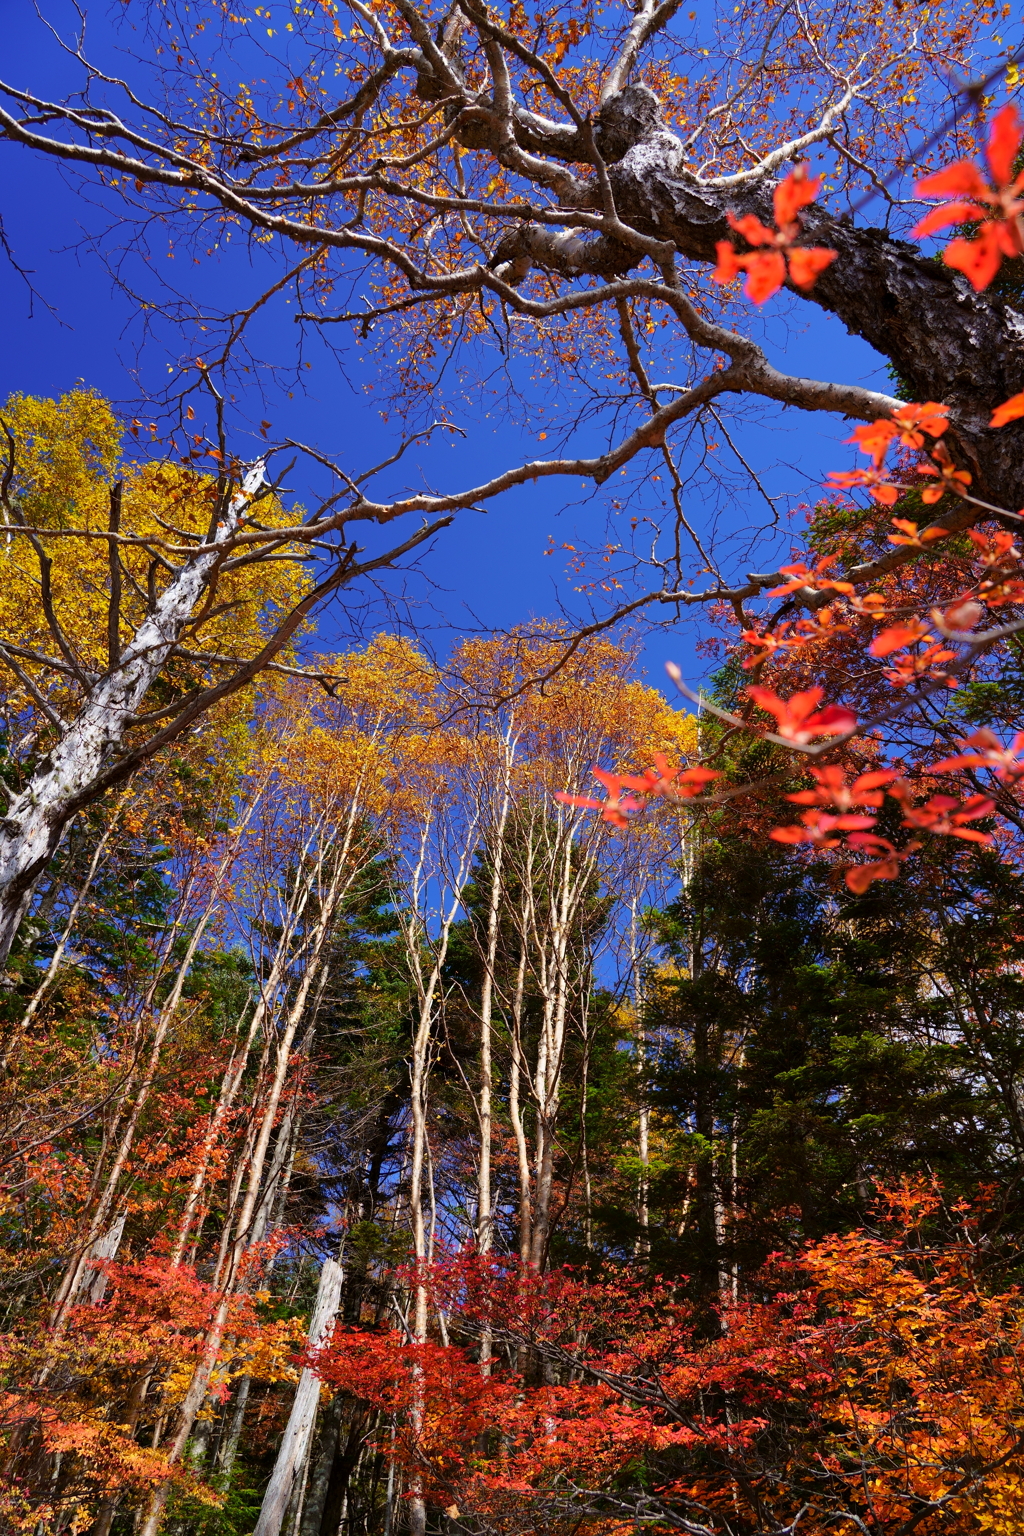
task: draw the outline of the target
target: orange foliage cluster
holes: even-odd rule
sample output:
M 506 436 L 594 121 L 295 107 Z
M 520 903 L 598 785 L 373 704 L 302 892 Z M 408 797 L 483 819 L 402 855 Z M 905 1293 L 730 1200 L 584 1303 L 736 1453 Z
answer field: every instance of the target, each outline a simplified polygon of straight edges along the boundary
M 904 828 L 989 845 L 993 836 L 968 824 L 998 814 L 998 798 L 978 792 L 963 799 L 939 791 L 916 803 L 912 785 L 897 771 L 873 771 L 850 778 L 840 766 L 810 769 L 818 788 L 786 796 L 809 807 L 797 823 L 776 827 L 768 835 L 778 842 L 859 851 L 871 857 L 846 869 L 849 889 L 862 893 L 875 879 L 892 879 L 921 843 L 913 839 L 901 851 L 875 830 L 882 785 L 901 808 Z M 917 183 L 918 196 L 951 199 L 920 221 L 914 232 L 920 237 L 962 221 L 979 221 L 974 235 L 950 243 L 943 256 L 981 291 L 994 280 L 1004 260 L 1024 255 L 1024 172 L 1013 174 L 1024 136 L 1017 109 L 1011 103 L 993 116 L 987 151 L 992 187 L 975 164 L 963 160 Z M 959 678 L 944 665 L 965 660 L 949 641 L 983 645 L 984 637 L 972 635 L 988 610 L 1024 601 L 1020 554 L 1012 532 L 964 529 L 975 552 L 975 585 L 929 615 L 940 639 L 920 616 L 902 618 L 878 631 L 867 646 L 868 656 L 889 661 L 882 675 L 895 689 L 922 682 L 956 688 Z M 831 488 L 866 490 L 874 501 L 891 508 L 911 489 L 927 507 L 951 494 L 969 502 L 972 474 L 955 463 L 943 439 L 949 426 L 948 406 L 930 401 L 902 405 L 890 415 L 856 427 L 848 440 L 871 458 L 871 468 L 829 473 Z M 755 251 L 739 256 L 728 242 L 719 242 L 715 281 L 728 282 L 745 269 L 748 297 L 761 304 L 788 278 L 800 287 L 809 287 L 837 253 L 793 246 L 800 232 L 797 212 L 816 198 L 821 184 L 800 166 L 775 188 L 776 231 L 749 217 L 729 221 Z M 855 582 L 831 574 L 836 555 L 781 566 L 787 581 L 770 589 L 769 596 L 835 594 L 842 604 L 819 605 L 812 619 L 785 620 L 764 631 L 744 629 L 741 638 L 752 651 L 741 663 L 749 671 L 852 632 L 846 614 L 882 620 L 888 608 L 882 592 L 857 593 Z M 819 685 L 781 697 L 775 689 L 755 683 L 744 690 L 750 702 L 775 718 L 775 730 L 758 732 L 771 742 L 814 753 L 847 743 L 867 729 L 854 712 L 839 703 L 821 707 L 825 692 Z M 609 792 L 605 801 L 575 797 L 573 803 L 602 809 L 605 819 L 619 827 L 653 798 L 691 798 L 706 786 L 688 770 L 687 789 L 671 788 L 677 774 L 665 762 L 639 779 L 594 772 Z M 987 729 L 962 743 L 973 748 L 922 768 L 924 776 L 991 767 L 1001 783 L 1015 782 L 1016 743 L 1008 749 Z M 886 541 L 898 548 L 924 551 L 955 531 L 941 522 L 922 529 L 916 521 L 898 516 Z M 884 462 L 894 447 L 914 456 L 913 473 L 923 484 L 900 481 Z M 1016 394 L 990 414 L 993 430 L 1024 417 L 1024 394 Z M 714 712 L 744 730 L 755 729 L 749 719 Z
M 794 244 L 800 233 L 798 211 L 818 198 L 822 178 L 809 178 L 805 165 L 801 164 L 776 187 L 774 194 L 775 229 L 769 229 L 752 214 L 739 219 L 730 213 L 729 224 L 754 250 L 747 254 L 738 254 L 729 242 L 716 243 L 717 265 L 711 276 L 720 284 L 731 282 L 741 270 L 747 273 L 745 292 L 754 303 L 762 303 L 778 291 L 787 278 L 800 289 L 809 290 L 821 272 L 836 259 L 837 252 L 821 247 L 807 247 Z
M 928 1226 L 940 1212 L 940 1198 L 927 1186 L 908 1185 L 885 1192 L 878 1227 L 808 1244 L 793 1261 L 771 1267 L 746 1298 L 724 1306 L 713 1330 L 667 1289 L 623 1275 L 594 1285 L 565 1272 L 543 1277 L 492 1261 L 464 1259 L 436 1268 L 428 1278 L 451 1326 L 489 1336 L 549 1361 L 548 1380 L 523 1375 L 496 1362 L 484 1374 L 468 1345 L 409 1344 L 400 1333 L 347 1330 L 313 1358 L 322 1379 L 392 1415 L 419 1405 L 420 1435 L 403 1431 L 380 1447 L 451 1514 L 482 1517 L 499 1528 L 603 1530 L 632 1504 L 616 1504 L 618 1479 L 642 1466 L 647 1496 L 634 1507 L 655 1524 L 701 1532 L 800 1528 L 822 1534 L 846 1519 L 871 1530 L 1010 1532 L 1024 1484 L 1024 1385 L 1020 1340 L 1024 1304 L 1017 1288 L 988 1287 L 969 1209 L 958 1209 L 950 1237 L 929 1241 Z
M 71 1307 L 57 1330 L 0 1335 L 0 1360 L 6 1385 L 0 1393 L 0 1430 L 23 1455 L 28 1442 L 39 1456 L 60 1455 L 65 1468 L 75 1468 L 70 1485 L 61 1489 L 64 1506 L 74 1496 L 84 1507 L 114 1495 L 142 1496 L 168 1482 L 206 1503 L 216 1504 L 219 1496 L 186 1464 L 170 1464 L 165 1450 L 140 1445 L 136 1432 L 146 1390 L 153 1382 L 161 1386 L 164 1412 L 173 1412 L 187 1388 L 221 1295 L 190 1267 L 151 1257 L 134 1263 L 103 1261 L 90 1265 L 90 1276 L 101 1273 L 107 1285 L 103 1304 L 80 1303 Z M 238 1294 L 230 1300 L 230 1339 L 219 1352 L 211 1400 L 225 1397 L 233 1377 L 244 1372 L 263 1380 L 289 1379 L 295 1374 L 289 1362 L 306 1335 L 302 1320 L 261 1320 L 256 1295 Z M 0 1492 L 0 1510 L 15 1529 L 31 1530 L 55 1517 L 55 1510 L 27 1497 L 34 1487 L 16 1474 Z

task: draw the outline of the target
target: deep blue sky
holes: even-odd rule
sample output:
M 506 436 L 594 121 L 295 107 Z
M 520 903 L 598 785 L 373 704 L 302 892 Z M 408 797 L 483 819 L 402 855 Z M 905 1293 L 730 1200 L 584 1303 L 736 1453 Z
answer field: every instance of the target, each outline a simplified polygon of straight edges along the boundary
M 125 406 L 137 397 L 140 332 L 136 305 L 112 283 L 104 258 L 115 257 L 125 233 L 102 204 L 52 162 L 4 143 L 0 147 L 0 203 L 6 236 L 17 261 L 31 272 L 39 297 L 32 299 L 22 279 L 0 258 L 4 346 L 0 350 L 0 400 L 13 390 L 55 396 L 81 380 Z M 558 545 L 602 537 L 604 506 L 585 502 L 561 511 L 565 497 L 580 493 L 543 482 L 493 505 L 487 515 L 464 513 L 422 564 L 433 585 L 432 605 L 417 614 L 443 650 L 454 627 L 508 627 L 531 617 L 556 613 L 560 599 L 573 600 L 562 558 L 543 555 L 550 534 Z M 305 393 L 288 400 L 286 391 L 272 389 L 270 409 L 255 401 L 253 419 L 270 414 L 274 428 L 334 454 L 354 473 L 392 450 L 395 434 L 360 387 L 367 369 L 351 347 L 339 367 L 315 342 L 307 352 L 315 367 L 305 372 Z M 771 411 L 761 426 L 740 425 L 735 439 L 746 457 L 760 468 L 781 510 L 813 497 L 825 469 L 852 463 L 842 422 Z M 828 315 L 784 297 L 766 305 L 766 331 L 773 360 L 792 373 L 889 386 L 876 356 Z M 543 453 L 536 426 L 506 419 L 499 396 L 460 418 L 470 436 L 453 444 L 409 455 L 400 484 L 417 484 L 419 465 L 438 487 L 470 484 L 511 463 Z M 28 0 L 17 0 L 4 14 L 4 73 L 7 79 L 55 98 L 73 85 L 75 71 L 43 30 Z M 172 281 L 180 293 L 232 303 L 251 281 L 244 253 L 194 266 L 186 252 L 168 263 L 165 234 L 153 241 L 151 271 Z M 694 625 L 647 636 L 643 657 L 652 681 L 661 683 L 663 661 L 677 658 L 690 676 L 707 666 L 693 659 Z M 257 330 L 258 351 L 267 356 L 290 355 L 298 329 L 282 308 Z M 725 517 L 734 529 L 765 509 L 753 491 L 736 496 Z M 167 355 L 155 341 L 141 356 L 149 384 L 167 368 Z M 324 615 L 320 630 L 327 641 L 344 630 L 337 610 Z M 110 35 L 93 36 L 95 51 L 112 61 Z M 102 256 L 84 238 L 102 232 Z

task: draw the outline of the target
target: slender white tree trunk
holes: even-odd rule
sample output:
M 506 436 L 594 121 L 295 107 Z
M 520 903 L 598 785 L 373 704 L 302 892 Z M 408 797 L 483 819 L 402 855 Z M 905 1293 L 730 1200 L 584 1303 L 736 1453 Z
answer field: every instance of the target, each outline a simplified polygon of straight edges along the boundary
M 320 1380 L 311 1369 L 305 1368 L 300 1375 L 288 1421 L 262 1505 L 254 1536 L 278 1536 L 295 1487 L 296 1480 L 307 1459 L 320 1396 Z M 339 1306 L 343 1281 L 343 1269 L 335 1260 L 327 1260 L 323 1267 L 308 1335 L 309 1348 L 315 1348 L 325 1343 Z
M 650 1213 L 649 1197 L 650 1183 L 650 1120 L 649 1107 L 645 1099 L 640 1104 L 638 1119 L 638 1152 L 639 1168 L 637 1213 L 639 1232 L 636 1247 L 637 1257 L 647 1258 L 650 1252 L 650 1237 L 649 1233 Z M 646 1056 L 645 1043 L 642 1034 L 638 1038 L 638 1066 L 643 1071 Z M 646 1083 L 641 1080 L 641 1092 L 646 1092 Z
M 517 971 L 516 984 L 513 1001 L 512 1040 L 512 1053 L 509 1102 L 511 1122 L 516 1145 L 519 1188 L 518 1227 L 520 1258 L 524 1264 L 528 1261 L 532 1243 L 532 1213 L 530 1160 L 520 1090 L 522 1081 L 529 1081 L 529 1073 L 523 1048 L 523 1009 L 525 985 L 526 953 L 524 940 Z
M 579 897 L 586 884 L 581 872 L 573 869 L 571 836 L 564 832 L 556 849 L 557 863 L 553 885 L 547 904 L 547 929 L 541 949 L 540 966 L 544 1004 L 536 1077 L 537 1120 L 534 1227 L 531 1261 L 538 1270 L 546 1264 L 551 1234 L 551 1217 L 557 1125 L 560 1106 L 568 1004 L 571 981 L 568 973 L 569 943 L 572 924 L 578 913 Z
M 410 888 L 410 913 L 402 928 L 407 962 L 416 991 L 417 1009 L 410 1066 L 410 1121 L 411 1137 L 409 1202 L 414 1254 L 419 1269 L 429 1261 L 429 1244 L 424 1212 L 424 1174 L 428 1157 L 428 1097 L 430 1064 L 437 999 L 453 924 L 459 912 L 476 838 L 478 819 L 474 816 L 448 839 L 451 828 L 444 826 L 433 805 L 425 813 L 412 866 Z M 412 1299 L 410 1334 L 415 1344 L 426 1342 L 428 1329 L 428 1294 L 426 1284 L 417 1281 Z M 443 882 L 444 900 L 435 938 L 427 940 L 431 881 L 428 869 L 433 847 L 437 858 L 436 876 Z M 420 1478 L 411 1477 L 408 1516 L 410 1536 L 425 1536 L 426 1507 Z M 416 1389 L 409 1417 L 414 1440 L 418 1440 L 425 1410 L 420 1394 Z M 418 1369 L 414 1366 L 413 1381 L 419 1382 Z M 445 851 L 453 856 L 446 869 Z M 429 942 L 428 957 L 423 951 Z
M 476 1243 L 479 1254 L 489 1253 L 493 1244 L 492 1155 L 493 1125 L 492 1096 L 493 1089 L 492 1032 L 494 992 L 503 885 L 502 874 L 505 832 L 510 806 L 509 787 L 507 777 L 491 855 L 492 865 L 480 1010 L 480 1081 L 478 1107 L 480 1139 L 477 1184 Z M 493 1344 L 492 1330 L 487 1325 L 481 1335 L 479 1355 L 480 1372 L 485 1377 L 490 1375 Z
M 247 475 L 240 492 L 234 497 L 210 544 L 175 574 L 115 665 L 89 689 L 82 709 L 21 792 L 12 798 L 0 823 L 0 965 L 6 959 L 39 878 L 56 851 L 71 816 L 96 796 L 97 787 L 126 737 L 141 704 L 185 630 L 220 559 L 220 547 L 236 530 L 241 513 L 264 480 L 262 463 Z
M 341 843 L 327 843 L 331 833 L 326 816 L 320 820 L 321 850 L 318 858 L 302 877 L 308 899 L 294 904 L 304 910 L 318 885 L 320 898 L 318 914 L 306 950 L 304 970 L 286 1016 L 276 1050 L 273 1074 L 264 1102 L 247 1172 L 246 1190 L 216 1280 L 223 1296 L 209 1325 L 203 1348 L 178 1413 L 176 1427 L 167 1449 L 168 1462 L 175 1463 L 181 1457 L 197 1415 L 205 1399 L 222 1344 L 235 1284 L 255 1232 L 268 1153 L 285 1086 L 296 1033 L 305 1013 L 309 991 L 318 977 L 338 909 L 356 871 L 348 865 L 356 817 L 354 809 L 350 816 L 350 833 Z M 157 1536 L 170 1487 L 165 1483 L 153 1493 L 137 1536 Z
M 638 1153 L 639 1171 L 637 1193 L 637 1210 L 638 1236 L 634 1250 L 637 1257 L 648 1258 L 650 1253 L 650 1122 L 647 1039 L 644 1017 L 643 972 L 639 944 L 640 922 L 635 898 L 630 909 L 630 967 L 632 979 L 633 1003 L 636 1026 L 636 1056 L 639 1099 L 638 1122 Z
M 479 1253 L 487 1253 L 492 1246 L 492 1117 L 493 1070 L 492 1065 L 492 1030 L 495 977 L 503 886 L 504 840 L 511 798 L 506 786 L 494 838 L 480 1009 L 480 1068 L 479 1111 L 480 1145 L 477 1186 L 476 1242 Z
M 526 1258 L 538 1270 L 546 1265 L 551 1234 L 556 1148 L 567 1031 L 573 997 L 586 994 L 586 979 L 574 967 L 574 939 L 581 942 L 587 900 L 596 869 L 596 841 L 578 848 L 579 819 L 560 815 L 553 822 L 547 803 L 534 807 L 518 872 L 524 906 L 520 917 L 524 944 L 542 1003 L 536 1056 L 531 1075 L 519 1047 L 525 1082 L 531 1082 L 536 1118 L 533 1150 L 531 1232 Z
M 590 1166 L 587 1124 L 589 1097 L 590 1043 L 588 1029 L 588 1016 L 584 1011 L 583 1024 L 584 1037 L 580 1105 L 580 1143 L 579 1154 L 584 1194 L 584 1242 L 588 1252 L 593 1252 L 593 1196 Z

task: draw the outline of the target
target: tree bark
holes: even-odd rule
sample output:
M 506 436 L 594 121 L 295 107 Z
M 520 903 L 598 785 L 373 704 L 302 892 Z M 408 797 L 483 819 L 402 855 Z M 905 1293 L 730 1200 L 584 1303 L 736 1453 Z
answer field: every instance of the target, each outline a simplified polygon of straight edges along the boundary
M 344 1406 L 344 1399 L 338 1393 L 320 1415 L 319 1448 L 307 1481 L 306 1496 L 303 1506 L 299 1536 L 320 1536 L 334 1469 L 337 1460 Z
M 492 1040 L 494 989 L 499 937 L 501 903 L 504 892 L 502 871 L 506 827 L 510 805 L 509 787 L 506 781 L 491 854 L 492 862 L 480 1007 L 480 1081 L 479 1102 L 480 1146 L 477 1181 L 476 1245 L 480 1253 L 489 1252 L 492 1246 L 492 1151 L 493 1129 L 492 1093 L 493 1089 Z
M 320 1380 L 308 1366 L 301 1373 L 271 1478 L 264 1497 L 254 1536 L 278 1536 L 294 1489 L 296 1479 L 307 1459 L 320 1397 Z M 310 1350 L 324 1344 L 338 1310 L 344 1276 L 342 1268 L 335 1260 L 327 1260 L 323 1266 L 308 1337 Z
M 180 640 L 221 558 L 220 548 L 236 529 L 243 511 L 264 480 L 263 463 L 247 475 L 242 488 L 229 502 L 227 512 L 207 546 L 176 573 L 114 666 L 91 687 L 81 712 L 25 786 L 10 802 L 0 825 L 0 966 L 6 960 L 39 878 L 56 851 L 71 818 L 116 779 L 116 759 L 145 696 Z
M 987 423 L 994 407 L 1024 387 L 1024 313 L 992 289 L 978 294 L 964 276 L 922 253 L 918 247 L 814 206 L 802 213 L 808 241 L 837 250 L 838 257 L 803 298 L 831 312 L 891 363 L 915 399 L 943 401 L 952 409 L 954 435 L 976 478 L 976 491 L 1014 512 L 1024 503 L 1024 424 L 991 431 Z M 771 176 L 728 186 L 702 182 L 683 166 L 683 144 L 665 125 L 660 103 L 646 85 L 631 84 L 604 103 L 597 119 L 597 143 L 606 160 L 618 218 L 633 231 L 668 244 L 689 260 L 715 262 L 717 241 L 733 239 L 727 216 L 730 211 L 774 223 Z M 502 241 L 493 261 L 515 266 L 518 282 L 534 264 L 552 267 L 569 277 L 619 277 L 640 265 L 645 253 L 602 234 L 567 240 L 564 231 L 526 223 Z M 588 159 L 573 137 L 556 147 L 549 142 L 546 150 L 566 159 Z M 519 137 L 529 140 L 530 125 L 522 120 Z

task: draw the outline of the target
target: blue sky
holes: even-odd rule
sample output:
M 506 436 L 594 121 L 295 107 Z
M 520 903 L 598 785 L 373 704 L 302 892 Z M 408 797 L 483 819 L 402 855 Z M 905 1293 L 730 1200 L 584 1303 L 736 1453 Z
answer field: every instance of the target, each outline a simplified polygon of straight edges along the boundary
M 151 281 L 170 282 L 180 297 L 230 306 L 257 284 L 243 250 L 194 263 L 186 250 L 168 250 L 166 232 L 155 230 L 148 261 L 133 252 L 115 206 L 47 160 L 5 143 L 0 148 L 0 207 L 10 248 L 38 291 L 35 298 L 9 264 L 0 266 L 5 324 L 0 363 L 0 399 L 13 390 L 54 396 L 82 381 L 127 408 L 139 397 L 139 375 L 149 388 L 174 365 L 177 340 L 166 333 L 146 343 L 135 301 L 111 281 L 109 263 L 121 264 L 141 293 Z M 414 618 L 442 654 L 455 630 L 504 627 L 557 612 L 561 602 L 577 603 L 561 554 L 545 557 L 546 546 L 602 539 L 606 513 L 602 496 L 564 505 L 582 490 L 541 482 L 492 505 L 487 514 L 464 512 L 421 563 L 425 579 L 413 581 Z M 269 415 L 276 431 L 293 436 L 337 457 L 353 473 L 392 451 L 396 432 L 363 389 L 369 367 L 354 346 L 343 345 L 340 361 L 314 339 L 306 345 L 302 391 L 265 381 L 263 396 L 244 403 L 253 421 Z M 759 471 L 781 514 L 812 498 L 826 470 L 851 463 L 843 423 L 825 417 L 809 419 L 771 408 L 731 429 L 737 448 Z M 395 490 L 428 477 L 438 488 L 470 485 L 501 468 L 544 453 L 535 420 L 509 419 L 500 393 L 468 401 L 454 417 L 468 434 L 409 454 Z M 889 387 L 877 355 L 827 314 L 783 296 L 766 305 L 764 333 L 772 360 L 789 372 Z M 30 5 L 8 7 L 5 22 L 5 77 L 55 98 L 74 85 L 75 69 L 41 27 Z M 662 684 L 664 660 L 677 659 L 690 677 L 707 669 L 692 650 L 700 625 L 692 622 L 645 634 L 643 660 L 652 682 Z M 256 352 L 265 357 L 294 357 L 297 328 L 283 305 L 256 327 Z M 740 491 L 719 513 L 722 532 L 736 535 L 766 512 L 756 491 Z M 320 621 L 324 641 L 348 641 L 348 621 L 335 606 Z M 102 31 L 93 39 L 96 51 L 114 63 L 113 38 Z

